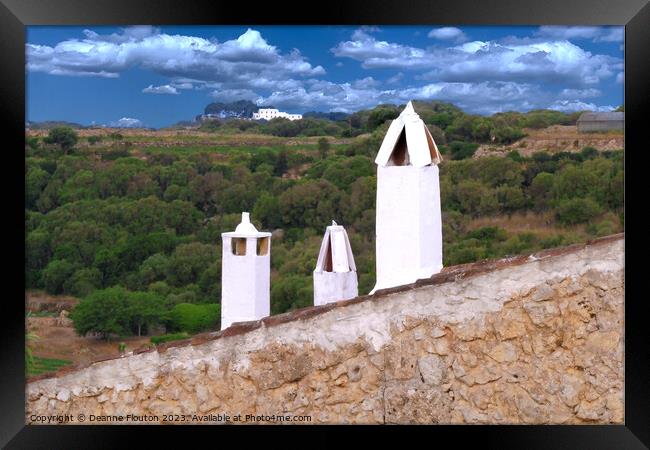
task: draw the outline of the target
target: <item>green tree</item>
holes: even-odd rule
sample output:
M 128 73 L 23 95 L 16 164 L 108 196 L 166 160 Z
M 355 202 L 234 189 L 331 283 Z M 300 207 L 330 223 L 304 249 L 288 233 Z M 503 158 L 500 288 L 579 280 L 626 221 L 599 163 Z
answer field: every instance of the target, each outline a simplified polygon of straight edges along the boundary
M 43 139 L 45 143 L 59 145 L 66 155 L 69 150 L 77 144 L 78 140 L 78 136 L 76 132 L 71 128 L 67 127 L 55 127 L 50 130 L 47 136 Z
M 288 154 L 286 150 L 281 150 L 278 154 L 274 167 L 274 172 L 273 170 L 274 175 L 278 176 L 282 176 L 286 171 L 288 167 Z
M 540 172 L 534 178 L 528 190 L 528 192 L 533 202 L 535 210 L 540 211 L 547 209 L 551 205 L 554 177 L 552 173 Z
M 90 145 L 94 145 L 102 141 L 103 140 L 103 136 L 99 135 L 92 135 L 87 138 L 87 140 Z
M 64 292 L 64 284 L 75 271 L 77 267 L 72 263 L 66 260 L 53 260 L 43 269 L 42 276 L 42 283 L 48 293 L 56 295 Z
M 76 297 L 84 297 L 88 295 L 93 291 L 101 286 L 101 274 L 98 269 L 90 267 L 91 268 L 83 268 L 76 270 L 72 276 L 63 283 L 64 291 Z
M 321 137 L 318 141 L 318 152 L 321 159 L 325 159 L 327 158 L 330 147 L 330 143 L 329 142 L 325 137 Z
M 589 221 L 600 215 L 602 211 L 599 205 L 595 201 L 590 198 L 573 198 L 560 201 L 556 213 L 558 221 L 564 225 L 572 225 L 580 223 L 584 223 Z
M 311 180 L 296 185 L 283 192 L 280 197 L 280 208 L 284 224 L 293 227 L 312 227 L 320 230 L 325 225 L 331 223 L 332 219 L 339 216 L 342 195 L 339 189 L 327 180 Z
M 170 285 L 177 286 L 183 286 L 190 283 L 195 283 L 199 280 L 200 276 L 213 262 L 217 260 L 216 249 L 215 245 L 204 244 L 197 242 L 182 244 L 176 247 L 169 260 L 167 268 L 167 276 L 166 280 Z
M 164 305 L 164 300 L 151 292 L 133 292 L 129 294 L 129 304 L 127 308 L 127 313 L 131 322 L 132 329 L 137 329 L 137 335 L 141 337 L 143 327 L 148 331 L 150 327 L 163 323 L 168 316 L 167 312 Z
M 36 202 L 47 185 L 50 178 L 50 174 L 38 166 L 30 166 L 26 174 L 25 187 L 25 208 L 32 209 L 36 206 Z
M 380 106 L 371 111 L 368 117 L 367 122 L 367 127 L 369 131 L 375 130 L 378 127 L 383 124 L 387 121 L 392 120 L 398 117 L 401 111 L 396 107 L 392 105 L 383 105 L 385 106 Z
M 502 211 L 510 215 L 514 212 L 523 208 L 526 206 L 526 199 L 520 187 L 503 185 L 497 188 L 496 189 L 497 200 Z
M 121 336 L 130 334 L 131 319 L 129 313 L 129 292 L 125 289 L 121 287 L 114 287 L 102 290 L 97 290 L 82 300 L 70 313 L 70 317 L 73 322 L 74 328 L 78 335 L 83 336 L 91 332 L 97 333 L 106 340 L 113 335 Z
M 456 189 L 456 195 L 462 212 L 469 214 L 475 217 L 482 215 L 488 215 L 497 211 L 499 205 L 494 190 L 490 189 L 480 182 L 473 180 L 464 180 L 459 183 Z
M 253 217 L 257 219 L 267 227 L 273 229 L 281 226 L 282 222 L 282 214 L 280 210 L 280 203 L 279 198 L 268 193 L 269 192 L 263 192 L 257 200 L 253 209 Z

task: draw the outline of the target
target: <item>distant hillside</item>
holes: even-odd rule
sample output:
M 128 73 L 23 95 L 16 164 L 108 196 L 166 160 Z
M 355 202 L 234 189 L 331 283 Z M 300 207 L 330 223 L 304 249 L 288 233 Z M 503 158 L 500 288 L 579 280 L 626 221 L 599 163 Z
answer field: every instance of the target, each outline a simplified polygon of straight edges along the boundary
M 26 128 L 35 130 L 42 129 L 49 129 L 57 127 L 68 127 L 76 129 L 83 129 L 88 127 L 77 123 L 64 121 L 46 121 L 40 122 L 26 121 Z
M 324 112 L 310 111 L 303 114 L 303 118 L 307 118 L 310 117 L 324 119 L 334 121 L 346 120 L 350 115 L 350 114 L 342 112 Z
M 228 103 L 217 102 L 211 103 L 206 106 L 204 110 L 204 114 L 224 119 L 231 118 L 251 118 L 254 112 L 255 112 L 260 108 L 273 108 L 273 106 L 259 106 L 252 102 L 247 100 L 241 100 Z

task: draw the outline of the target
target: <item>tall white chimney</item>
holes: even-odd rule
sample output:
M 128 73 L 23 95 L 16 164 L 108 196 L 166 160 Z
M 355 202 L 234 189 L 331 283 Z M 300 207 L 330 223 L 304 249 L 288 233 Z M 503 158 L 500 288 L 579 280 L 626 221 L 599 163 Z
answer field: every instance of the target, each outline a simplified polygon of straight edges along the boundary
M 242 222 L 237 226 L 235 231 L 222 233 L 222 287 L 221 310 L 221 329 L 227 328 L 234 322 L 256 320 L 270 315 L 270 266 L 271 232 L 259 232 L 250 221 L 249 212 L 242 212 Z
M 356 268 L 348 236 L 344 228 L 332 220 L 332 225 L 327 227 L 324 235 L 315 269 L 313 273 L 314 289 L 314 305 L 321 305 L 347 299 L 358 297 L 358 282 Z
M 377 167 L 376 236 L 376 284 L 372 291 L 413 283 L 418 279 L 428 278 L 442 269 L 442 230 L 438 165 L 442 159 L 437 147 L 427 127 L 409 102 L 398 118 L 392 121 L 375 160 Z

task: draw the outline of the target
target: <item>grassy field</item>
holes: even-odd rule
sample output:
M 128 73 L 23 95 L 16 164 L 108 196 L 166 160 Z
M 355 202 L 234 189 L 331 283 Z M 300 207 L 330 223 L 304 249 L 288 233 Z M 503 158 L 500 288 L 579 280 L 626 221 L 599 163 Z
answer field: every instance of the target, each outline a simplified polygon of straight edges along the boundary
M 69 360 L 50 358 L 46 358 L 35 356 L 33 359 L 33 364 L 28 367 L 28 371 L 27 376 L 33 376 L 56 371 L 62 367 L 69 365 L 73 362 Z
M 60 314 L 59 313 L 51 311 L 43 311 L 31 312 L 31 311 L 26 313 L 26 316 L 35 317 L 56 317 Z

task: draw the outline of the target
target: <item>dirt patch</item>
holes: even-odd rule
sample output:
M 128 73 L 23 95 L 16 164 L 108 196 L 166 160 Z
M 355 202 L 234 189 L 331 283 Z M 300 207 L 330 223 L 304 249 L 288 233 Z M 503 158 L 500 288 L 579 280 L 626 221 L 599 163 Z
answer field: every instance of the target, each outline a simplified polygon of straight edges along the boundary
M 567 152 L 579 152 L 585 147 L 592 147 L 600 151 L 609 150 L 619 150 L 624 148 L 624 135 L 620 132 L 596 133 L 579 133 L 576 126 L 566 126 L 556 125 L 541 130 L 525 129 L 527 136 L 512 144 L 506 145 L 482 144 L 473 155 L 475 159 L 488 156 L 505 156 L 511 151 L 516 151 L 523 156 L 529 157 L 536 152 L 545 151 L 550 153 Z
M 41 291 L 26 291 L 26 311 L 35 313 L 38 312 L 53 312 L 58 313 L 63 310 L 69 311 L 73 309 L 79 301 L 77 298 L 70 296 L 53 296 Z
M 110 341 L 106 341 L 97 337 L 81 337 L 76 334 L 69 319 L 61 321 L 59 317 L 28 317 L 27 322 L 27 331 L 34 334 L 38 337 L 30 343 L 34 356 L 70 360 L 75 364 L 86 364 L 94 360 L 106 358 L 114 358 L 120 355 L 118 348 L 120 342 L 125 342 L 127 353 L 150 342 L 150 337 L 133 337 Z

